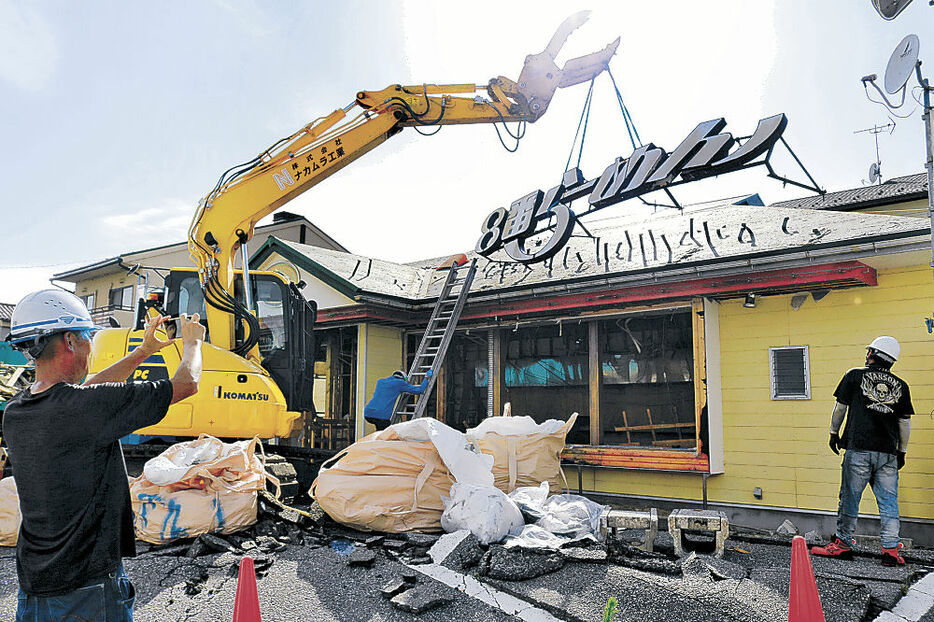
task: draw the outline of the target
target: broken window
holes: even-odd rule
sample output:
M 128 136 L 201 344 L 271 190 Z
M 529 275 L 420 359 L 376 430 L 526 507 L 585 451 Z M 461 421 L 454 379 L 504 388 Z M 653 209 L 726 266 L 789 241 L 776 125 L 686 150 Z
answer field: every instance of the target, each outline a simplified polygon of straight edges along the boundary
M 694 367 L 691 317 L 689 309 L 600 321 L 598 328 L 599 356 L 601 371 L 600 407 L 601 445 L 615 445 L 690 448 L 695 446 L 696 431 L 693 374 Z
M 589 404 L 588 369 L 588 328 L 585 322 L 567 321 L 538 326 L 520 327 L 505 333 L 504 371 L 505 383 L 503 402 L 510 402 L 513 416 L 529 415 L 539 423 L 548 419 L 566 420 L 576 411 L 581 415 L 568 437 L 568 443 L 587 443 L 589 438 L 589 420 L 587 416 Z
M 318 346 L 313 381 L 315 385 L 314 402 L 319 410 L 314 416 L 305 416 L 305 445 L 322 449 L 338 450 L 350 445 L 353 438 L 355 411 L 356 378 L 357 326 L 316 330 L 315 335 Z
M 487 331 L 475 331 L 471 333 L 457 332 L 453 337 L 448 348 L 441 376 L 438 380 L 438 387 L 443 389 L 443 407 L 439 408 L 441 418 L 446 424 L 462 432 L 479 424 L 487 416 L 488 370 L 488 342 Z

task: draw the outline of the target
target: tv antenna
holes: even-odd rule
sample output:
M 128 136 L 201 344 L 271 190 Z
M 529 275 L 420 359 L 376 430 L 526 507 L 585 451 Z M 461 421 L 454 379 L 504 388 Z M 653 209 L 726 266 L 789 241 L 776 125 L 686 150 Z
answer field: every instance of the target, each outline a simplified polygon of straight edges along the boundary
M 924 122 L 924 131 L 926 150 L 926 165 L 928 189 L 928 204 L 932 233 L 932 260 L 930 264 L 934 269 L 934 109 L 931 104 L 931 95 L 934 90 L 927 78 L 923 77 L 921 70 L 922 63 L 919 59 L 920 42 L 916 34 L 908 34 L 894 49 L 887 64 L 884 80 L 885 89 L 891 96 L 901 92 L 901 101 L 897 104 L 892 103 L 875 82 L 878 77 L 874 74 L 863 76 L 862 82 L 868 98 L 875 103 L 881 104 L 898 117 L 894 111 L 904 104 L 908 83 L 913 74 L 919 84 L 911 89 L 920 88 L 922 93 L 922 118 Z M 870 84 L 881 97 L 882 101 L 873 100 L 869 95 L 868 88 Z
M 871 128 L 854 131 L 854 134 L 865 133 L 870 133 L 874 136 L 876 155 L 876 161 L 869 167 L 869 184 L 878 183 L 881 185 L 882 181 L 881 174 L 881 162 L 879 148 L 879 142 L 878 135 L 888 130 L 889 135 L 895 130 L 895 123 L 891 121 L 883 126 L 875 125 Z

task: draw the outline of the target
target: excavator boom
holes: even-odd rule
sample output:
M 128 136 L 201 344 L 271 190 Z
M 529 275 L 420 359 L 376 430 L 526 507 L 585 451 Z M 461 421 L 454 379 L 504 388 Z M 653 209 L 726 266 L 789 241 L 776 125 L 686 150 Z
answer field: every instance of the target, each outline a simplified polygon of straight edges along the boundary
M 409 86 L 393 85 L 378 91 L 360 91 L 351 104 L 311 123 L 262 152 L 256 158 L 225 173 L 212 191 L 201 201 L 189 231 L 189 251 L 198 268 L 206 302 L 211 344 L 248 355 L 255 344 L 236 344 L 235 329 L 239 317 L 255 333 L 255 322 L 251 324 L 251 311 L 232 295 L 234 253 L 251 238 L 256 222 L 384 142 L 405 127 L 424 125 L 448 125 L 507 122 L 534 122 L 544 114 L 556 89 L 593 79 L 606 68 L 619 43 L 619 38 L 601 51 L 566 62 L 563 69 L 558 68 L 554 59 L 569 34 L 587 20 L 587 11 L 572 15 L 560 26 L 543 52 L 527 57 L 518 82 L 500 76 L 481 86 L 473 84 L 425 84 Z M 347 117 L 356 108 L 357 114 Z

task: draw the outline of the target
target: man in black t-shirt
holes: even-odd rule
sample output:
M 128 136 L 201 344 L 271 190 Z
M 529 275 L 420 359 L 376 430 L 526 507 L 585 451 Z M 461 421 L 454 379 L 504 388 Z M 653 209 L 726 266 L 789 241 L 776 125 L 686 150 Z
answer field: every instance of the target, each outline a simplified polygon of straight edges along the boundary
M 832 542 L 825 547 L 813 547 L 811 552 L 817 555 L 851 559 L 853 539 L 861 496 L 867 484 L 871 486 L 880 511 L 882 559 L 883 565 L 896 566 L 906 563 L 899 553 L 898 471 L 904 466 L 910 430 L 910 416 L 914 413 L 908 385 L 889 371 L 900 354 L 900 346 L 894 338 L 882 335 L 869 344 L 865 367 L 852 369 L 845 374 L 834 394 L 836 398 L 830 429 L 830 448 L 838 455 L 840 447 L 845 449 L 836 532 Z M 846 427 L 841 437 L 838 430 L 846 417 Z
M 81 300 L 62 290 L 45 290 L 28 295 L 14 309 L 10 339 L 36 361 L 36 382 L 8 402 L 4 419 L 4 436 L 15 468 L 22 518 L 17 549 L 17 570 L 20 588 L 16 621 L 72 619 L 117 621 L 132 620 L 134 590 L 122 567 L 122 557 L 135 555 L 135 538 L 127 475 L 119 439 L 137 429 L 156 424 L 164 417 L 170 404 L 197 393 L 201 370 L 201 345 L 205 332 L 197 315 L 181 318 L 179 333 L 184 352 L 174 378 L 153 382 L 123 382 L 147 357 L 179 340 L 162 340 L 155 334 L 163 318 L 154 321 L 146 328 L 142 345 L 86 382 L 94 325 Z

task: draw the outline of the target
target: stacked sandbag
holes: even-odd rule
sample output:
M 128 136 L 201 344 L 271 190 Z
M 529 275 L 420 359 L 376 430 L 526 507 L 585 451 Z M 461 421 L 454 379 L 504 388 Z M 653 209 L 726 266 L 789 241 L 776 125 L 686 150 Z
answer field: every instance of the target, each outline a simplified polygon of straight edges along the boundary
M 143 474 L 131 482 L 130 489 L 137 538 L 157 545 L 209 533 L 233 533 L 255 523 L 257 518 L 257 492 L 264 489 L 267 479 L 276 481 L 265 472 L 262 459 L 255 454 L 259 439 L 226 443 L 205 434 L 195 440 L 176 444 L 146 463 Z
M 466 436 L 482 453 L 493 457 L 494 485 L 505 493 L 511 493 L 518 487 L 530 486 L 534 488 L 547 481 L 553 494 L 561 491 L 566 485 L 560 463 L 560 455 L 565 446 L 567 436 L 579 415 L 574 412 L 567 421 L 551 419 L 539 424 L 530 417 L 491 417 L 484 420 L 476 427 L 468 430 Z
M 22 517 L 20 511 L 17 488 L 13 477 L 8 477 L 0 480 L 0 546 L 6 546 L 11 547 L 16 546 Z
M 433 419 L 423 418 L 395 425 L 357 441 L 323 465 L 309 492 L 326 513 L 337 522 L 360 530 L 396 533 L 413 531 L 426 532 L 442 531 L 441 518 L 444 507 L 442 496 L 449 496 L 453 484 L 460 481 L 476 485 L 493 485 L 489 458 L 469 449 L 463 434 Z

